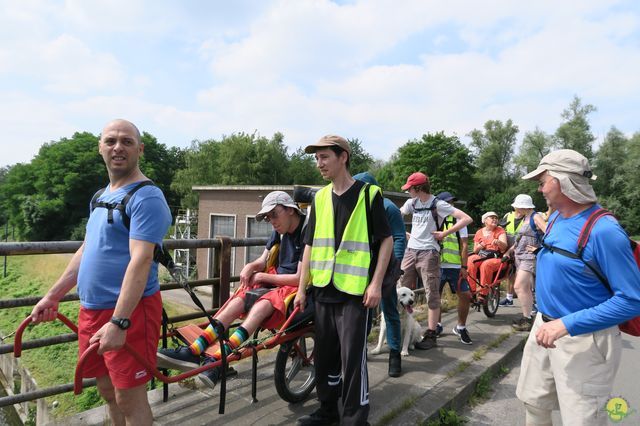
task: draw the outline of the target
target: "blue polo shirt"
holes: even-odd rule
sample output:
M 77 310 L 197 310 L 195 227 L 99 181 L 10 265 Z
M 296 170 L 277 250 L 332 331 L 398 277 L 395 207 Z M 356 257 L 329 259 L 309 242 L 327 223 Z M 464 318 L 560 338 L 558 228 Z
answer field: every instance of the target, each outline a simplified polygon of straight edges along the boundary
M 130 261 L 129 239 L 145 241 L 160 245 L 172 221 L 169 208 L 161 190 L 155 186 L 146 186 L 139 189 L 126 205 L 126 212 L 130 219 L 130 232 L 125 228 L 119 211 L 113 209 L 113 223 L 108 223 L 108 210 L 104 208 L 97 208 L 91 213 L 87 224 L 83 252 L 78 275 L 78 291 L 81 305 L 88 309 L 110 309 L 115 307 L 119 295 L 126 270 Z M 97 201 L 116 204 L 121 201 L 128 192 L 140 182 L 136 182 L 113 191 L 109 186 Z M 143 297 L 149 296 L 160 290 L 157 273 L 158 264 L 153 261 L 148 277 Z

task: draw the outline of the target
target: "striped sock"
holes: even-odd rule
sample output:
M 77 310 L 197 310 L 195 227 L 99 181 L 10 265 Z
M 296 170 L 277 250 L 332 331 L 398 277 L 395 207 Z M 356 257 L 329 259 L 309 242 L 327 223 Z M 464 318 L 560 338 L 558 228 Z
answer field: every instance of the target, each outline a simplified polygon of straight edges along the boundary
M 189 348 L 194 355 L 200 355 L 211 345 L 217 340 L 219 335 L 223 328 L 221 323 L 216 323 L 217 327 L 215 329 L 210 323 L 206 328 L 200 335 L 189 347 Z
M 248 336 L 248 331 L 241 326 L 240 325 L 230 337 L 228 345 L 225 343 L 225 351 L 227 355 L 233 350 L 240 346 L 243 342 L 247 340 Z M 213 357 L 217 360 L 221 359 L 222 353 L 220 349 L 219 349 L 214 353 Z

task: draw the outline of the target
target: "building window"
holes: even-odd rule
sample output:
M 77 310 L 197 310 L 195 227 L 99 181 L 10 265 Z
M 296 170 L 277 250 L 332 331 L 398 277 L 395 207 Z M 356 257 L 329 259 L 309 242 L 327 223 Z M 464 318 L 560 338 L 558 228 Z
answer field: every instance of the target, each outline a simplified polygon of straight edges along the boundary
M 246 238 L 261 238 L 265 237 L 267 238 L 271 236 L 273 229 L 271 225 L 267 222 L 263 221 L 258 222 L 254 217 L 247 217 Z M 245 254 L 245 264 L 257 259 L 264 251 L 264 246 L 252 246 L 250 247 L 246 247 Z
M 233 215 L 223 215 L 211 214 L 210 217 L 209 238 L 215 238 L 219 236 L 224 236 L 232 238 L 235 238 L 236 234 L 236 217 Z M 216 254 L 216 250 L 212 248 L 209 251 L 209 278 L 219 276 L 219 265 L 215 263 Z M 231 275 L 234 275 L 235 265 L 235 248 L 231 248 L 231 266 L 230 271 Z

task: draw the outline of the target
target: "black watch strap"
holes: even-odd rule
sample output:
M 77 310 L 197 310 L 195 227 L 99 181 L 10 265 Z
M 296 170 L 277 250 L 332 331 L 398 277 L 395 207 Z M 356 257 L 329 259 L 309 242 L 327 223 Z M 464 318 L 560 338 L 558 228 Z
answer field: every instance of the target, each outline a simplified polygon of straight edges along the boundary
M 125 330 L 129 328 L 131 324 L 131 321 L 127 318 L 121 318 L 114 316 L 113 316 L 110 321 L 112 323 L 118 326 L 120 329 Z

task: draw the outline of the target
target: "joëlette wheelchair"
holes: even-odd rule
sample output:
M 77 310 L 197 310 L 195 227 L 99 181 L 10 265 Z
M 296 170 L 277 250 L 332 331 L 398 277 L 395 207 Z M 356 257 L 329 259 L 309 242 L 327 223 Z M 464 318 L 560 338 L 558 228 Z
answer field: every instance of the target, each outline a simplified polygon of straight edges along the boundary
M 258 352 L 279 346 L 275 362 L 274 373 L 275 387 L 280 397 L 291 404 L 305 401 L 315 386 L 316 380 L 313 362 L 313 353 L 315 345 L 315 336 L 313 320 L 314 312 L 314 301 L 308 291 L 304 312 L 300 312 L 299 308 L 293 308 L 294 293 L 288 296 L 284 303 L 287 308 L 287 318 L 278 330 L 266 330 L 259 328 L 251 338 L 229 353 L 223 350 L 221 359 L 180 374 L 169 376 L 167 370 L 159 371 L 153 363 L 135 351 L 126 342 L 123 349 L 127 351 L 156 379 L 164 384 L 164 402 L 168 397 L 168 384 L 191 378 L 206 370 L 221 366 L 219 413 L 224 414 L 226 395 L 226 382 L 229 363 L 252 356 L 252 402 L 257 402 L 257 374 Z M 74 391 L 76 395 L 82 393 L 83 385 L 82 374 L 86 359 L 99 348 L 99 342 L 95 342 L 80 356 L 75 370 Z M 25 329 L 32 322 L 29 315 L 17 329 L 14 344 L 14 357 L 20 357 L 22 350 L 22 337 Z M 197 298 L 178 269 L 171 261 L 172 266 L 167 268 L 171 274 L 190 294 L 195 303 L 204 310 L 201 303 Z M 59 312 L 57 318 L 77 334 L 79 329 L 73 322 Z M 197 328 L 196 336 L 214 320 L 207 314 L 208 322 L 188 327 L 194 333 L 193 327 Z M 179 337 L 176 329 L 160 337 L 166 343 L 165 337 Z M 229 334 L 227 330 L 220 338 L 218 344 L 228 343 Z M 271 251 L 269 258 L 277 257 L 277 249 Z M 267 332 L 268 336 L 259 338 L 260 332 Z M 220 309 L 224 309 L 231 296 Z M 164 322 L 167 316 L 163 312 Z
M 500 298 L 500 283 L 510 275 L 513 265 L 512 259 L 508 257 L 502 257 L 502 255 L 492 255 L 478 258 L 474 262 L 477 266 L 477 276 L 473 276 L 470 272 L 467 278 L 470 285 L 472 295 L 471 306 L 479 312 L 481 308 L 486 316 L 490 318 L 495 317 L 499 306 Z M 480 279 L 480 271 L 479 264 L 490 259 L 495 259 L 499 258 L 501 261 L 498 269 L 492 273 L 488 282 L 482 283 Z

